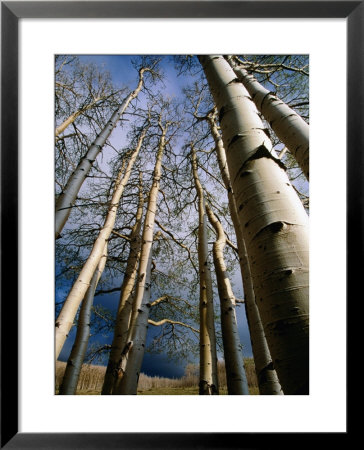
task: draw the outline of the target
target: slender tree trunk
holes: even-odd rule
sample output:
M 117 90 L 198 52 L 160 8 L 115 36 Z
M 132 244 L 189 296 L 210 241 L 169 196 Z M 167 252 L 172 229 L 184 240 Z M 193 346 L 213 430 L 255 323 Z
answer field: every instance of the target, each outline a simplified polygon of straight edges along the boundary
M 56 202 L 55 213 L 55 235 L 56 239 L 60 237 L 60 234 L 64 226 L 67 221 L 79 191 L 97 156 L 102 149 L 111 133 L 131 101 L 136 98 L 143 86 L 143 74 L 146 69 L 141 69 L 139 73 L 139 81 L 136 89 L 129 94 L 124 100 L 120 106 L 113 114 L 103 129 L 90 147 L 85 155 L 80 161 L 77 167 L 70 177 L 63 191 L 58 198 Z
M 94 273 L 89 287 L 87 291 L 81 307 L 78 321 L 76 338 L 68 360 L 62 383 L 60 387 L 59 395 L 75 395 L 80 374 L 84 360 L 90 335 L 91 310 L 93 305 L 94 295 L 97 285 L 105 267 L 107 256 L 107 244 L 105 244 L 103 254 L 97 268 Z
M 115 378 L 112 393 L 114 395 L 136 395 L 139 377 L 144 355 L 148 324 L 150 306 L 151 288 L 151 270 L 152 252 L 149 253 L 145 275 L 139 285 L 143 284 L 143 297 L 138 309 L 133 312 L 134 320 L 131 327 L 130 339 L 119 356 L 120 359 L 118 368 L 118 372 L 121 376 Z
M 213 96 L 217 106 L 229 171 L 251 270 L 256 301 L 275 368 L 285 394 L 309 394 L 309 366 L 308 243 L 308 217 L 279 160 L 275 156 L 255 106 L 243 85 L 237 81 L 235 74 L 223 56 L 199 56 Z
M 130 250 L 126 265 L 126 268 L 122 284 L 112 344 L 102 390 L 101 395 L 111 395 L 114 381 L 117 374 L 117 368 L 120 355 L 126 344 L 132 307 L 133 298 L 132 293 L 134 287 L 141 248 L 141 238 L 140 234 L 142 222 L 144 199 L 142 185 L 140 179 L 139 190 L 139 203 L 135 223 L 130 234 Z
M 56 128 L 55 133 L 56 138 L 60 134 L 72 123 L 73 123 L 82 112 L 81 110 L 77 110 L 66 119 L 64 121 L 60 126 Z
M 191 148 L 192 168 L 195 186 L 198 198 L 199 225 L 198 232 L 198 251 L 200 282 L 200 374 L 199 395 L 213 395 L 218 394 L 217 361 L 213 298 L 211 275 L 208 260 L 208 252 L 207 229 L 204 194 L 203 189 L 198 176 L 198 171 L 196 154 L 193 145 Z
M 119 172 L 115 185 L 113 194 L 108 212 L 103 226 L 94 244 L 90 254 L 83 267 L 67 298 L 57 319 L 56 324 L 56 343 L 55 358 L 57 359 L 61 351 L 68 334 L 73 324 L 73 321 L 78 309 L 79 305 L 83 298 L 87 290 L 94 272 L 100 260 L 105 243 L 109 238 L 115 223 L 117 210 L 125 186 L 129 179 L 132 168 L 141 148 L 144 137 L 148 129 L 144 129 L 139 138 L 138 143 L 128 163 L 124 176 L 122 177 L 122 171 Z
M 64 132 L 67 127 L 71 124 L 84 112 L 88 110 L 93 108 L 101 99 L 102 98 L 97 98 L 89 104 L 85 106 L 80 108 L 73 113 L 66 119 L 64 120 L 62 124 L 57 127 L 55 131 L 55 135 L 56 137 L 63 132 Z
M 295 158 L 301 168 L 307 179 L 309 179 L 309 125 L 291 108 L 267 89 L 262 86 L 254 77 L 245 70 L 243 66 L 236 66 L 231 56 L 228 60 L 238 78 L 243 84 L 249 93 L 257 108 L 269 123 L 272 128 L 278 137 L 286 146 Z
M 282 395 L 283 393 L 276 372 L 274 368 L 261 321 L 259 311 L 256 304 L 250 269 L 247 254 L 237 210 L 226 159 L 226 155 L 222 140 L 215 121 L 215 112 L 207 117 L 210 127 L 211 133 L 215 142 L 215 148 L 218 162 L 223 181 L 228 193 L 228 203 L 230 214 L 234 227 L 236 233 L 240 267 L 242 276 L 243 283 L 246 315 L 247 317 L 251 341 L 256 372 L 258 380 L 259 390 L 261 395 Z
M 220 300 L 222 334 L 225 364 L 228 392 L 229 395 L 249 395 L 249 390 L 244 366 L 242 348 L 238 332 L 235 309 L 236 305 L 235 299 L 227 273 L 223 252 L 226 242 L 226 237 L 223 228 L 210 207 L 206 204 L 206 209 L 209 220 L 216 232 L 217 238 L 213 245 L 213 256 L 216 275 Z
M 142 243 L 136 290 L 126 346 L 118 356 L 118 364 L 112 392 L 113 395 L 129 394 L 136 395 L 139 376 L 145 348 L 145 340 L 148 322 L 150 303 L 150 276 L 151 256 L 158 194 L 159 190 L 162 166 L 162 160 L 166 143 L 166 134 L 168 125 L 163 129 L 160 123 L 162 134 L 159 143 L 151 190 L 150 190 L 142 237 Z

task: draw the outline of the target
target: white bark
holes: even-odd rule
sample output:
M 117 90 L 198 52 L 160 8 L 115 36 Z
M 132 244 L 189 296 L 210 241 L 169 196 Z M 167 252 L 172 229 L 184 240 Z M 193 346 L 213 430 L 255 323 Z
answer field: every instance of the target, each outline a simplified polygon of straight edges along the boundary
M 136 98 L 143 86 L 143 74 L 146 69 L 141 69 L 139 73 L 139 81 L 136 89 L 129 94 L 124 100 L 120 106 L 113 114 L 105 126 L 88 150 L 85 156 L 80 161 L 77 167 L 70 177 L 63 191 L 58 198 L 56 202 L 55 213 L 55 235 L 56 239 L 60 237 L 60 234 L 69 216 L 80 189 L 96 158 L 102 149 L 111 133 L 115 127 L 131 101 Z
M 216 344 L 213 297 L 211 276 L 208 259 L 207 222 L 203 188 L 199 180 L 196 153 L 192 145 L 191 150 L 192 168 L 193 176 L 198 198 L 199 225 L 198 230 L 198 251 L 200 284 L 200 306 L 199 310 L 200 314 L 200 376 L 199 395 L 213 395 L 218 394 L 217 361 Z
M 139 281 L 138 287 L 142 285 L 143 295 L 142 300 L 137 310 L 133 311 L 134 319 L 128 341 L 121 354 L 119 354 L 118 376 L 115 378 L 112 393 L 114 395 L 136 395 L 139 377 L 144 355 L 147 331 L 150 306 L 151 286 L 151 269 L 152 253 L 150 250 L 146 268 L 143 279 Z
M 117 367 L 120 356 L 126 344 L 130 321 L 133 299 L 132 292 L 134 287 L 140 255 L 141 247 L 141 238 L 140 234 L 142 222 L 144 199 L 142 187 L 140 180 L 139 191 L 139 203 L 135 223 L 130 234 L 130 250 L 126 265 L 126 268 L 121 288 L 120 298 L 118 307 L 112 344 L 101 394 L 104 395 L 111 395 L 114 381 L 117 374 Z
M 162 134 L 160 138 L 153 178 L 153 182 L 149 195 L 142 237 L 142 244 L 140 260 L 138 271 L 138 277 L 130 324 L 126 345 L 119 356 L 117 370 L 112 391 L 112 395 L 129 394 L 136 395 L 139 376 L 144 353 L 145 340 L 148 322 L 150 303 L 150 279 L 151 257 L 158 194 L 159 190 L 162 166 L 162 160 L 166 143 L 166 134 L 168 125 L 163 129 L 160 123 Z
M 95 98 L 91 103 L 77 110 L 73 113 L 66 119 L 64 120 L 62 124 L 57 127 L 55 131 L 55 136 L 57 137 L 60 133 L 64 132 L 67 127 L 72 123 L 83 113 L 88 110 L 93 108 L 101 99 L 102 98 Z
M 244 245 L 244 250 L 245 255 L 242 260 L 243 268 L 243 275 L 245 307 L 250 334 L 254 360 L 255 369 L 257 376 L 260 395 L 283 395 L 283 393 L 272 359 L 268 346 L 258 308 L 255 301 L 250 269 L 245 247 Z
M 255 302 L 255 297 L 247 254 L 237 210 L 226 159 L 226 155 L 222 140 L 215 121 L 215 113 L 211 113 L 207 118 L 210 126 L 211 133 L 215 142 L 215 149 L 219 166 L 223 181 L 228 193 L 228 203 L 230 214 L 234 227 L 236 235 L 240 266 L 243 283 L 246 315 L 247 317 L 256 372 L 258 380 L 259 390 L 261 395 L 281 395 L 283 394 L 271 357 L 261 321 L 259 311 Z
M 69 357 L 65 371 L 59 394 L 62 395 L 75 395 L 80 374 L 84 360 L 90 335 L 91 311 L 93 303 L 95 291 L 104 269 L 107 257 L 107 244 L 105 244 L 103 254 L 97 268 L 94 273 L 89 287 L 83 300 L 79 316 L 77 327 L 77 332 L 74 344 Z
M 276 157 L 254 104 L 245 88 L 236 78 L 235 74 L 223 56 L 199 56 L 200 61 L 203 67 L 219 112 L 219 117 L 230 176 L 251 270 L 256 301 L 275 368 L 285 394 L 307 394 L 309 381 L 308 286 L 308 218 L 302 205 L 279 161 Z
M 77 312 L 79 306 L 89 286 L 93 274 L 100 260 L 105 243 L 109 238 L 115 223 L 118 206 L 125 187 L 129 179 L 133 165 L 139 153 L 147 128 L 145 128 L 139 138 L 138 143 L 128 163 L 124 176 L 121 179 L 122 173 L 120 172 L 116 181 L 109 209 L 103 226 L 94 244 L 90 254 L 83 267 L 67 298 L 57 319 L 56 324 L 56 341 L 55 358 L 57 359 L 72 326 L 74 318 Z
M 245 70 L 243 66 L 236 66 L 231 58 L 227 58 L 238 78 L 243 84 L 249 93 L 257 108 L 268 122 L 278 137 L 286 146 L 295 158 L 301 168 L 307 179 L 309 179 L 309 126 L 302 118 L 302 117 L 298 114 L 284 102 L 267 89 L 262 86 L 254 77 Z
M 221 320 L 222 337 L 223 341 L 225 365 L 228 391 L 228 395 L 249 395 L 249 390 L 244 365 L 242 347 L 238 332 L 235 307 L 236 307 L 235 297 L 232 290 L 225 263 L 223 252 L 226 242 L 226 237 L 223 228 L 210 207 L 206 204 L 206 209 L 209 220 L 216 232 L 217 238 L 213 245 L 213 256 L 220 300 Z
M 70 124 L 74 122 L 81 113 L 81 111 L 79 110 L 77 110 L 66 119 L 64 121 L 60 126 L 56 128 L 55 135 L 55 137 L 59 136 L 59 134 L 63 132 Z

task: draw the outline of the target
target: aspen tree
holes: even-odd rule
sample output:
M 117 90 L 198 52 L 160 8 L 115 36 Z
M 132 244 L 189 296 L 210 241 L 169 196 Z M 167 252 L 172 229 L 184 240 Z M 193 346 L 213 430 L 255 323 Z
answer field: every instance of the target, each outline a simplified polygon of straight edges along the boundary
M 251 277 L 250 269 L 245 246 L 243 246 L 244 257 L 242 260 L 243 269 L 244 297 L 244 301 L 254 359 L 255 371 L 257 376 L 259 391 L 260 395 L 283 395 L 283 393 L 272 359 L 264 331 L 258 308 L 255 299 Z
M 59 238 L 62 230 L 67 221 L 79 191 L 85 179 L 98 155 L 102 149 L 111 133 L 115 127 L 128 106 L 133 99 L 137 97 L 143 86 L 144 80 L 144 72 L 151 70 L 148 68 L 143 68 L 139 70 L 139 81 L 137 86 L 124 100 L 118 109 L 114 111 L 110 119 L 90 147 L 85 155 L 80 161 L 77 167 L 70 177 L 63 191 L 58 198 L 56 202 L 55 213 L 55 239 Z
M 226 60 L 221 55 L 198 56 L 219 112 L 219 117 L 230 176 L 251 270 L 256 301 L 275 368 L 285 394 L 309 394 L 309 352 L 308 257 L 308 220 L 307 215 L 284 170 L 281 163 L 276 157 L 255 106 L 247 91 L 238 79 Z
M 77 327 L 77 331 L 74 344 L 67 362 L 65 372 L 59 393 L 61 395 L 75 395 L 80 374 L 84 360 L 90 335 L 91 310 L 92 308 L 95 290 L 103 272 L 106 263 L 107 255 L 107 244 L 106 242 L 103 253 L 97 268 L 94 273 L 91 282 L 81 306 Z
M 121 288 L 120 298 L 117 313 L 112 344 L 101 394 L 106 395 L 111 394 L 113 384 L 120 355 L 126 344 L 129 327 L 130 317 L 132 309 L 133 295 L 132 295 L 136 277 L 141 248 L 141 238 L 140 234 L 142 225 L 142 221 L 144 200 L 142 184 L 142 178 L 140 172 L 139 185 L 139 201 L 134 225 L 129 236 L 130 240 L 130 249 L 123 280 Z
M 206 204 L 206 211 L 210 222 L 216 233 L 216 240 L 213 245 L 213 257 L 220 301 L 222 335 L 228 393 L 230 395 L 249 395 L 248 385 L 244 366 L 242 348 L 238 332 L 235 307 L 236 307 L 235 297 L 232 290 L 229 278 L 226 272 L 226 267 L 223 252 L 226 242 L 226 237 L 222 226 L 210 207 Z
M 295 158 L 301 168 L 307 179 L 309 179 L 309 126 L 302 118 L 302 117 L 270 91 L 264 87 L 235 59 L 231 56 L 226 58 L 237 76 L 249 93 L 257 108 L 268 122 L 278 137 L 286 146 Z
M 112 391 L 112 395 L 136 395 L 139 377 L 145 349 L 146 338 L 148 326 L 148 321 L 150 305 L 151 287 L 151 273 L 152 251 L 150 251 L 148 257 L 147 264 L 143 273 L 144 277 L 138 281 L 139 292 L 142 286 L 142 298 L 140 303 L 138 309 L 132 311 L 133 319 L 128 340 L 121 353 L 119 353 L 119 359 L 116 371 L 117 375 L 114 380 Z
M 198 237 L 198 253 L 200 284 L 200 372 L 199 395 L 213 395 L 218 394 L 217 361 L 216 344 L 214 318 L 213 297 L 211 275 L 208 260 L 207 221 L 204 195 L 203 188 L 199 179 L 196 152 L 193 145 L 191 145 L 191 155 L 193 176 L 198 199 L 198 214 L 199 218 Z
M 115 372 L 115 378 L 112 390 L 113 395 L 129 394 L 136 395 L 139 376 L 144 354 L 147 329 L 150 305 L 150 278 L 153 238 L 158 195 L 162 170 L 162 161 L 166 144 L 166 134 L 171 122 L 167 122 L 163 127 L 160 115 L 158 124 L 161 131 L 153 177 L 152 184 L 149 194 L 142 236 L 142 243 L 136 288 L 127 340 L 126 344 L 118 356 L 118 365 Z
M 118 206 L 125 187 L 129 179 L 132 168 L 141 148 L 148 126 L 143 129 L 140 135 L 136 147 L 132 153 L 126 168 L 124 176 L 122 176 L 122 169 L 119 173 L 115 183 L 114 190 L 110 204 L 104 223 L 94 244 L 90 254 L 83 267 L 76 281 L 71 289 L 59 315 L 56 321 L 56 343 L 55 358 L 57 359 L 71 328 L 79 306 L 89 286 L 92 277 L 101 257 L 105 243 L 109 238 L 115 223 Z
M 255 302 L 255 297 L 247 254 L 241 226 L 239 219 L 230 179 L 223 142 L 216 123 L 216 108 L 206 116 L 209 124 L 211 133 L 215 143 L 215 150 L 222 179 L 227 191 L 229 211 L 236 234 L 239 259 L 244 291 L 244 302 L 251 340 L 255 366 L 258 380 L 260 395 L 282 395 L 282 390 L 276 372 L 274 368 L 261 321 L 259 311 Z

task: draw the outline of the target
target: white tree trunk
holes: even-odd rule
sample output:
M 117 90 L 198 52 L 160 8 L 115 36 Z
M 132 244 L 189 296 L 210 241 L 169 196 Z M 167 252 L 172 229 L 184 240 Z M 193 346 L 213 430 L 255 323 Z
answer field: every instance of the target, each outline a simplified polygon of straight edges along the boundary
M 219 166 L 223 181 L 228 193 L 228 203 L 230 214 L 234 227 L 236 235 L 240 266 L 243 283 L 244 295 L 244 301 L 255 365 L 255 369 L 257 374 L 259 389 L 261 395 L 282 395 L 283 393 L 275 370 L 273 366 L 272 360 L 266 340 L 258 309 L 255 301 L 255 297 L 247 254 L 237 210 L 226 159 L 226 155 L 222 140 L 215 121 L 215 114 L 213 113 L 207 117 L 210 127 L 211 133 L 215 142 L 215 149 Z
M 117 210 L 124 188 L 128 181 L 135 161 L 139 153 L 147 129 L 144 129 L 140 136 L 136 147 L 129 161 L 123 178 L 120 170 L 115 185 L 109 209 L 103 226 L 94 244 L 90 254 L 83 267 L 66 300 L 56 321 L 56 341 L 55 358 L 57 359 L 72 326 L 74 318 L 77 312 L 79 306 L 89 286 L 93 274 L 100 260 L 105 243 L 109 238 L 115 223 Z
M 255 369 L 257 376 L 260 395 L 283 395 L 283 393 L 272 359 L 268 346 L 258 308 L 256 304 L 251 277 L 250 269 L 245 247 L 244 245 L 244 250 L 245 256 L 242 260 L 243 266 L 247 265 L 247 267 L 243 267 L 244 299 L 246 314 L 249 328 L 254 359 Z
M 73 123 L 82 112 L 81 110 L 77 110 L 66 119 L 64 121 L 60 126 L 56 128 L 55 133 L 56 138 L 61 133 L 72 123 Z
M 59 394 L 62 395 L 75 395 L 78 382 L 85 356 L 90 335 L 91 311 L 93 303 L 95 291 L 104 269 L 107 257 L 107 244 L 105 244 L 103 254 L 97 268 L 94 273 L 89 287 L 83 300 L 79 316 L 77 327 L 77 332 L 74 344 L 69 357 L 65 371 Z
M 62 230 L 67 221 L 79 191 L 96 158 L 102 149 L 114 128 L 131 101 L 136 98 L 143 86 L 143 74 L 146 69 L 141 69 L 139 73 L 139 81 L 136 89 L 129 94 L 124 100 L 120 106 L 113 114 L 103 129 L 90 147 L 85 155 L 80 161 L 77 167 L 70 177 L 63 191 L 57 199 L 55 209 L 55 239 L 59 238 Z
M 243 84 L 249 93 L 257 108 L 268 122 L 278 137 L 286 146 L 295 158 L 301 168 L 307 179 L 309 179 L 309 125 L 291 108 L 267 89 L 262 86 L 254 77 L 245 70 L 243 66 L 235 66 L 232 58 L 228 58 L 228 60 L 238 78 Z
M 221 320 L 222 337 L 223 341 L 225 365 L 228 393 L 230 395 L 249 395 L 249 390 L 244 365 L 242 347 L 239 336 L 237 324 L 235 307 L 236 307 L 235 297 L 232 290 L 225 263 L 223 252 L 226 242 L 226 237 L 223 228 L 210 207 L 206 204 L 206 209 L 209 220 L 216 232 L 217 238 L 213 245 L 213 256 L 220 300 Z
M 128 333 L 133 300 L 132 292 L 134 287 L 140 255 L 141 247 L 141 238 L 140 234 L 142 222 L 144 199 L 141 182 L 139 188 L 139 203 L 135 223 L 130 234 L 130 250 L 126 265 L 126 268 L 121 288 L 120 298 L 117 313 L 113 339 L 101 394 L 104 395 L 111 395 L 113 385 L 117 372 L 117 367 L 120 356 L 127 342 L 127 337 Z
M 112 393 L 114 395 L 136 395 L 139 377 L 144 355 L 146 340 L 150 307 L 151 287 L 151 271 L 152 251 L 150 251 L 148 258 L 146 270 L 143 278 L 138 285 L 143 287 L 143 295 L 141 303 L 137 310 L 133 311 L 134 320 L 131 326 L 130 339 L 119 356 L 118 374 L 120 375 L 115 378 Z
M 55 131 L 55 135 L 56 137 L 60 134 L 65 131 L 66 128 L 71 124 L 84 112 L 88 110 L 93 108 L 101 99 L 102 98 L 96 98 L 89 104 L 84 106 L 77 110 L 73 113 L 66 119 L 64 120 L 62 124 L 57 127 Z
M 136 290 L 126 345 L 122 351 L 118 356 L 118 365 L 112 391 L 113 395 L 129 394 L 136 395 L 139 376 L 144 353 L 145 340 L 148 322 L 150 303 L 150 274 L 151 256 L 158 194 L 159 190 L 162 166 L 162 160 L 166 143 L 166 137 L 167 127 L 162 129 L 162 134 L 160 138 L 153 178 L 152 186 L 149 195 L 142 237 L 142 243 Z
M 219 117 L 230 176 L 251 270 L 256 301 L 275 368 L 285 394 L 308 394 L 309 376 L 309 361 L 308 248 L 308 217 L 280 162 L 275 156 L 255 106 L 245 88 L 236 78 L 235 74 L 225 59 L 218 56 L 199 56 L 219 112 Z
M 217 365 L 216 340 L 215 332 L 213 296 L 211 276 L 208 259 L 207 220 L 206 215 L 204 195 L 203 189 L 199 179 L 196 154 L 192 145 L 191 152 L 192 166 L 193 176 L 198 198 L 199 226 L 198 229 L 198 251 L 200 282 L 200 373 L 199 395 L 213 395 L 218 394 L 219 390 L 218 384 Z

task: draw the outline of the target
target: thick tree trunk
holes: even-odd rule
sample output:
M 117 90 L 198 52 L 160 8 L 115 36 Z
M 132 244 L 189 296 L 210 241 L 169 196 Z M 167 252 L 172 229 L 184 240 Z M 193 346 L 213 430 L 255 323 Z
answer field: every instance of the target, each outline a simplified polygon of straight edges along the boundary
M 162 160 L 166 143 L 166 134 L 168 125 L 164 128 L 160 125 L 162 129 L 162 133 L 159 144 L 154 172 L 152 186 L 149 195 L 142 237 L 142 243 L 140 261 L 138 271 L 138 277 L 129 330 L 126 344 L 121 352 L 118 356 L 118 365 L 116 370 L 114 384 L 112 390 L 112 395 L 118 395 L 125 394 L 136 395 L 137 391 L 137 385 L 144 353 L 146 334 L 148 322 L 150 303 L 150 279 L 151 257 L 158 194 L 159 190 L 162 166 Z
M 140 234 L 142 222 L 144 199 L 141 181 L 139 187 L 139 203 L 135 223 L 129 236 L 130 240 L 130 250 L 126 265 L 126 268 L 122 284 L 114 332 L 113 340 L 110 353 L 101 394 L 104 395 L 111 395 L 114 381 L 117 374 L 117 368 L 120 355 L 126 345 L 133 300 L 132 292 L 134 287 L 141 248 L 141 238 Z
M 250 268 L 244 244 L 244 257 L 242 260 L 243 270 L 244 296 L 246 313 L 250 334 L 254 360 L 255 369 L 257 376 L 260 395 L 283 395 L 283 393 L 272 359 L 268 346 L 260 316 L 258 308 L 256 304 L 251 277 Z
M 111 133 L 115 127 L 131 101 L 136 98 L 143 86 L 143 74 L 146 69 L 141 69 L 139 73 L 139 81 L 136 89 L 129 94 L 124 100 L 120 106 L 113 114 L 103 129 L 90 147 L 85 155 L 80 161 L 77 167 L 70 177 L 63 191 L 58 198 L 56 202 L 55 213 L 55 239 L 59 238 L 62 230 L 67 221 L 79 191 L 96 158 L 102 149 Z
M 192 166 L 193 176 L 198 198 L 199 226 L 198 229 L 198 251 L 200 282 L 200 374 L 199 395 L 213 395 L 218 394 L 217 356 L 216 349 L 216 341 L 214 319 L 214 312 L 213 297 L 211 275 L 208 260 L 207 219 L 206 216 L 204 194 L 202 186 L 199 179 L 196 154 L 192 145 L 191 152 Z
M 60 387 L 59 395 L 75 395 L 80 374 L 84 360 L 90 335 L 91 311 L 93 303 L 94 295 L 97 285 L 105 267 L 107 256 L 107 244 L 105 244 L 104 251 L 97 268 L 94 273 L 89 287 L 87 291 L 81 307 L 78 321 L 76 338 L 68 360 L 62 383 Z
M 199 56 L 200 61 L 203 67 L 219 112 L 219 117 L 231 180 L 251 270 L 256 301 L 275 368 L 285 394 L 308 394 L 309 378 L 309 361 L 308 248 L 308 218 L 303 207 L 279 161 L 275 156 L 255 106 L 243 85 L 239 82 L 230 66 L 222 56 Z
M 241 66 L 236 66 L 232 58 L 228 58 L 228 60 L 238 78 L 243 84 L 249 93 L 257 108 L 268 122 L 278 137 L 286 146 L 295 158 L 301 168 L 307 179 L 309 179 L 309 125 L 291 108 L 267 89 L 262 86 L 258 81 Z
M 210 127 L 211 133 L 215 142 L 215 148 L 218 162 L 223 181 L 228 193 L 228 203 L 230 214 L 234 227 L 236 235 L 240 267 L 242 276 L 244 293 L 244 301 L 255 365 L 255 369 L 257 374 L 259 389 L 261 395 L 282 395 L 283 393 L 275 370 L 273 366 L 272 360 L 266 340 L 258 309 L 256 304 L 250 269 L 241 227 L 239 219 L 227 164 L 225 151 L 222 140 L 215 121 L 215 114 L 213 113 L 207 117 Z
M 117 210 L 124 188 L 128 181 L 135 161 L 139 153 L 147 129 L 144 129 L 139 138 L 138 143 L 129 161 L 123 179 L 121 170 L 119 173 L 115 185 L 113 194 L 108 212 L 103 226 L 94 244 L 90 254 L 83 267 L 67 298 L 57 319 L 56 324 L 56 343 L 55 358 L 57 359 L 61 351 L 68 334 L 73 324 L 73 321 L 79 306 L 87 290 L 94 272 L 100 260 L 105 243 L 109 238 L 115 223 Z
M 232 290 L 229 278 L 226 272 L 226 267 L 223 252 L 226 242 L 226 237 L 223 228 L 210 207 L 206 204 L 206 209 L 209 220 L 216 232 L 217 238 L 213 245 L 213 256 L 219 294 L 220 300 L 222 337 L 223 341 L 225 365 L 228 391 L 228 395 L 249 395 L 249 390 L 244 366 L 242 348 L 238 332 L 235 307 L 236 307 L 235 297 Z

